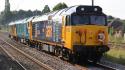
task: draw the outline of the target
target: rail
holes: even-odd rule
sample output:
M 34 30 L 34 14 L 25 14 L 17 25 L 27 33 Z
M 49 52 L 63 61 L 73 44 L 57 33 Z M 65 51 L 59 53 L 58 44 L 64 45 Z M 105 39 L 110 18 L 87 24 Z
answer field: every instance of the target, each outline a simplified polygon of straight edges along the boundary
M 54 69 L 43 63 L 33 57 L 22 51 L 12 45 L 5 41 L 1 39 L 1 40 L 7 44 L 14 49 L 18 51 L 18 52 L 22 54 L 34 62 L 40 66 L 48 70 L 54 70 Z M 10 58 L 11 56 L 13 60 L 14 58 L 8 53 L 10 56 Z M 2 46 L 1 47 L 4 49 Z M 19 63 L 18 60 L 17 62 Z M 26 70 L 25 68 L 24 70 Z M 22 65 L 21 64 L 21 66 L 22 66 Z

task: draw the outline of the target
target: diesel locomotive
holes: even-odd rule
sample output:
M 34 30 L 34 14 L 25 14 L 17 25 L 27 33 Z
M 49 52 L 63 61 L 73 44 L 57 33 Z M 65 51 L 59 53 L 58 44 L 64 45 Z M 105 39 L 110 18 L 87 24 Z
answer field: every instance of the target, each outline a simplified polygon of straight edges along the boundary
M 108 34 L 107 19 L 106 15 L 102 12 L 102 8 L 98 6 L 93 6 L 81 5 L 77 5 L 79 6 L 74 6 L 60 10 L 44 14 L 40 16 L 36 16 L 29 18 L 10 23 L 9 25 L 10 33 L 10 37 L 14 39 L 30 46 L 31 47 L 38 48 L 36 49 L 42 50 L 53 53 L 57 56 L 64 58 L 68 60 L 75 61 L 79 60 L 82 61 L 90 60 L 96 62 L 100 60 L 104 53 L 108 51 L 109 50 L 108 43 Z

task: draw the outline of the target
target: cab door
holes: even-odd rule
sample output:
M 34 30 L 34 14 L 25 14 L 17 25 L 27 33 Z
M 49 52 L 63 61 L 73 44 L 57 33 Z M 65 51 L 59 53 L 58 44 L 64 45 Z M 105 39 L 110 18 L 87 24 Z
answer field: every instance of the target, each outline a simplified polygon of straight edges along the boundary
M 17 36 L 17 34 L 16 25 L 13 25 L 13 30 L 12 30 L 14 35 L 12 36 Z
M 65 25 L 66 19 L 65 21 L 66 16 L 63 16 L 62 19 L 62 43 L 65 43 L 66 37 L 66 31 L 65 33 L 66 29 Z
M 63 22 L 62 29 L 62 41 L 64 45 L 65 48 L 72 49 L 72 45 L 71 41 L 72 43 L 71 36 L 71 32 L 72 34 L 71 29 L 70 20 L 70 16 L 68 14 L 67 16 L 63 16 L 63 20 L 62 18 Z
M 29 34 L 29 39 L 32 40 L 32 21 L 28 22 L 28 26 L 27 24 L 28 28 L 28 34 L 29 32 L 28 36 Z

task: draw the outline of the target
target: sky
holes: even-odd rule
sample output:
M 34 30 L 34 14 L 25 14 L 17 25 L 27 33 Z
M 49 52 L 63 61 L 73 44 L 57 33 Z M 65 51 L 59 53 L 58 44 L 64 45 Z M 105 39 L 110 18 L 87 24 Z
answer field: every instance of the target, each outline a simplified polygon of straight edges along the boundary
M 19 9 L 28 10 L 41 10 L 42 12 L 42 8 L 43 9 L 45 5 L 49 5 L 50 9 L 52 10 L 52 9 L 57 3 L 62 2 L 66 3 L 68 6 L 81 5 L 91 5 L 91 0 L 10 0 L 11 7 L 11 11 L 16 10 L 21 10 Z M 111 15 L 118 18 L 125 19 L 125 0 L 94 0 L 94 5 L 97 5 L 102 7 L 103 8 L 103 12 L 108 15 Z M 0 0 L 0 11 L 3 11 L 4 10 L 5 0 Z

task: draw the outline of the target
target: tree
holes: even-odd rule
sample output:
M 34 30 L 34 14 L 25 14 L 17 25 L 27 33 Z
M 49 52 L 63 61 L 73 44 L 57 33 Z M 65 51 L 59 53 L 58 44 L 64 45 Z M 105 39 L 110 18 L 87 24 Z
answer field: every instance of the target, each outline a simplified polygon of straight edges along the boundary
M 3 11 L 2 13 L 1 11 L 0 20 L 0 24 L 4 24 L 3 25 L 11 21 L 12 17 L 12 13 L 11 12 L 7 12 Z
M 53 12 L 54 11 L 66 8 L 69 7 L 64 3 L 59 3 L 53 8 Z
M 46 13 L 50 12 L 50 9 L 48 5 L 45 5 L 44 10 L 43 8 L 42 13 Z
M 108 19 L 114 19 L 114 17 L 110 15 L 109 14 Z
M 29 10 L 28 11 L 22 10 L 18 10 L 20 11 L 14 11 L 6 12 L 5 14 L 5 11 L 1 12 L 0 17 L 0 24 L 4 25 L 10 23 L 12 21 L 20 20 L 21 19 L 28 18 L 34 16 L 43 14 L 42 13 L 42 12 L 38 10 L 33 11 Z
M 43 14 L 42 13 L 42 12 L 38 10 L 33 11 L 29 10 L 27 11 L 23 10 L 15 11 L 10 11 L 10 5 L 9 0 L 5 0 L 5 7 L 4 12 L 3 10 L 0 14 L 0 25 L 3 24 L 1 25 L 5 25 L 13 21 L 20 20 L 21 19 L 28 18 L 34 16 Z M 49 10 L 47 5 L 47 11 L 50 11 L 50 8 Z
M 6 13 L 10 12 L 10 5 L 9 0 L 5 0 L 5 7 L 4 12 Z

